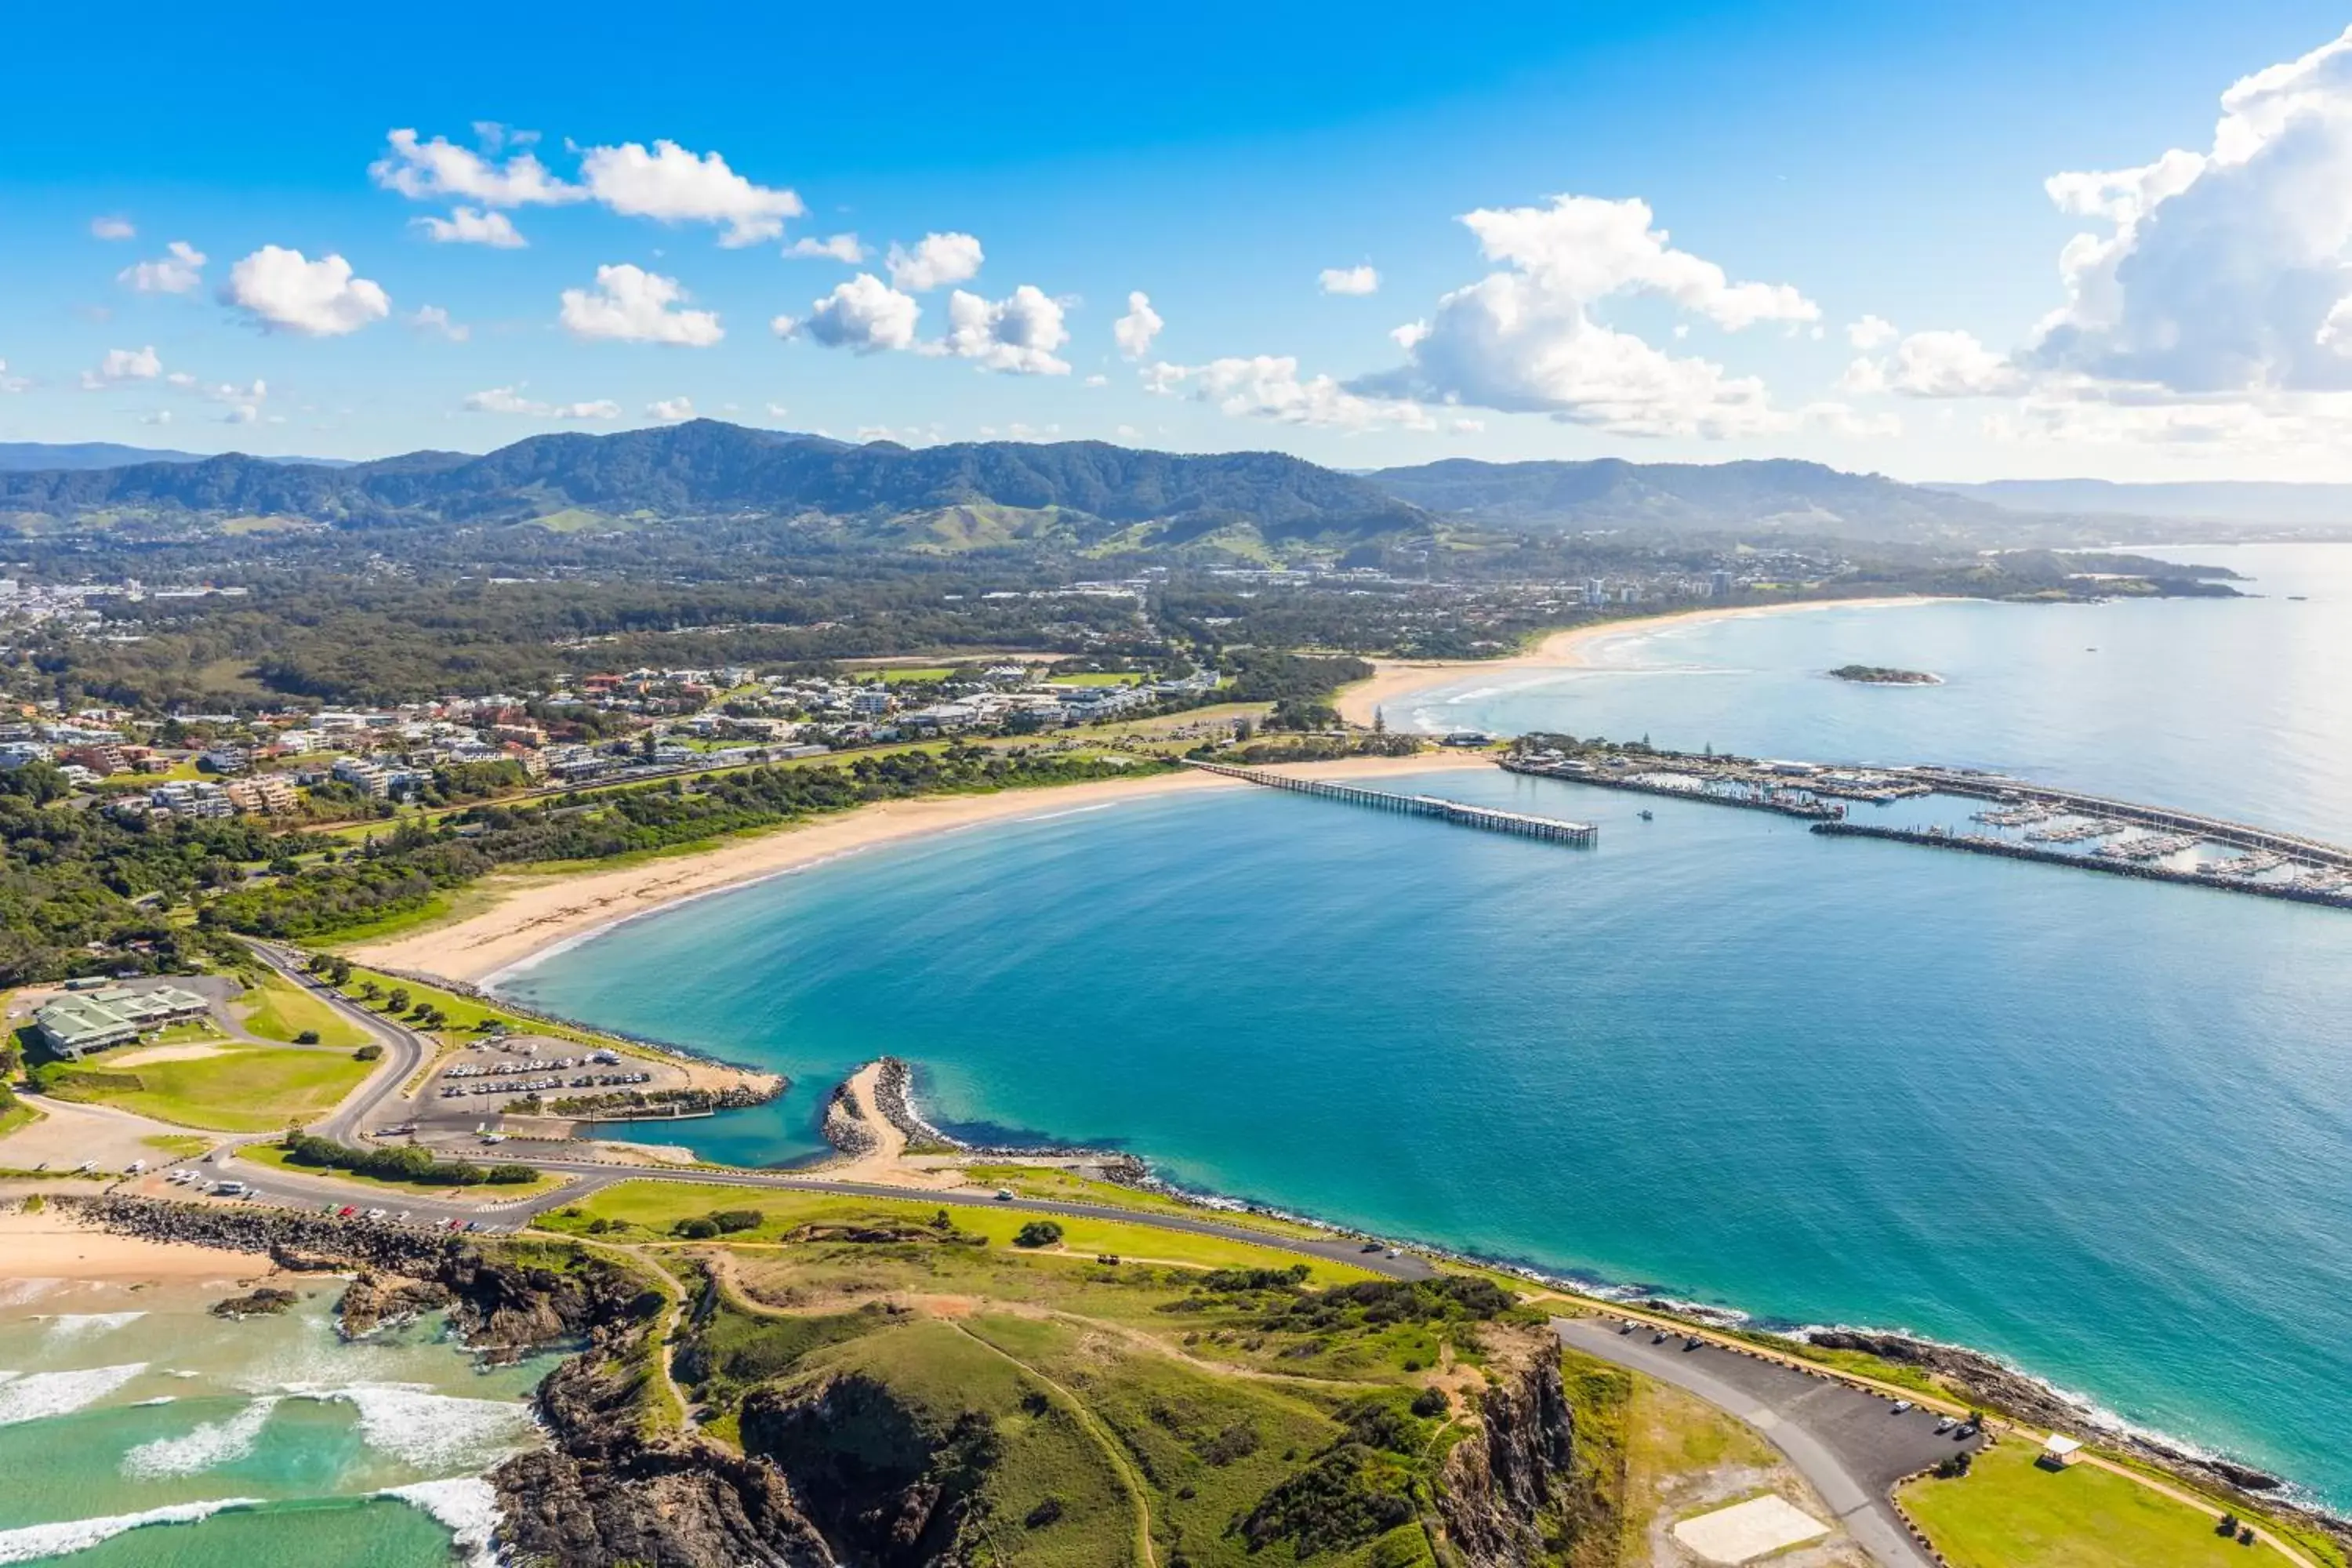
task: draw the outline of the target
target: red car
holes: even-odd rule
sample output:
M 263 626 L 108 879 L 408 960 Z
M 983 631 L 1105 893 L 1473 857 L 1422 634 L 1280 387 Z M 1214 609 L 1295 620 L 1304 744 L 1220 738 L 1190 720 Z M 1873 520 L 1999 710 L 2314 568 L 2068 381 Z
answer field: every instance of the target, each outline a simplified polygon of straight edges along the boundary
M 354 1205 L 346 1205 L 338 1210 L 337 1218 L 348 1219 L 357 1212 Z

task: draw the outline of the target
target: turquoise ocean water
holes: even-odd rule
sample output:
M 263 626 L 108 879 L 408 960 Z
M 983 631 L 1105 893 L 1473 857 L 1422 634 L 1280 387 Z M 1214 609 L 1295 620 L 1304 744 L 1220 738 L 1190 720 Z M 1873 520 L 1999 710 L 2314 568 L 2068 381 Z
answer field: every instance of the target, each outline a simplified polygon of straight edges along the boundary
M 79 1568 L 433 1568 L 457 1561 L 481 1562 L 495 1506 L 482 1471 L 537 1439 L 524 1396 L 553 1358 L 480 1372 L 435 1319 L 348 1344 L 336 1336 L 331 1312 L 341 1281 L 320 1281 L 287 1317 L 225 1322 L 204 1310 L 235 1287 L 214 1288 L 123 1289 L 12 1281 L 0 1299 L 0 1564 L 68 1560 Z
M 697 1145 L 721 1157 L 784 1162 L 816 1151 L 815 1115 L 838 1076 L 885 1051 L 915 1060 L 932 1111 L 981 1136 L 1085 1141 L 1133 1148 L 1177 1180 L 1486 1255 L 1739 1307 L 1776 1321 L 1892 1326 L 1990 1349 L 2134 1422 L 2284 1471 L 2335 1504 L 2351 1505 L 2352 1185 L 2352 914 L 1888 845 L 1825 842 L 1770 817 L 1472 771 L 1431 781 L 1443 794 L 1598 822 L 1600 847 L 1586 853 L 1255 791 L 1173 796 L 1067 812 L 880 849 L 640 920 L 505 978 L 510 993 L 567 1013 L 783 1068 L 799 1086 L 777 1105 L 696 1125 Z M 2179 552 L 2237 566 L 2266 597 L 2250 601 L 1839 609 L 1625 632 L 1570 674 L 1493 673 L 1400 704 L 1391 725 L 1556 730 L 1803 758 L 1976 764 L 2352 839 L 2352 546 Z M 1948 681 L 1931 689 L 1848 687 L 1822 673 L 1848 660 L 1932 668 Z

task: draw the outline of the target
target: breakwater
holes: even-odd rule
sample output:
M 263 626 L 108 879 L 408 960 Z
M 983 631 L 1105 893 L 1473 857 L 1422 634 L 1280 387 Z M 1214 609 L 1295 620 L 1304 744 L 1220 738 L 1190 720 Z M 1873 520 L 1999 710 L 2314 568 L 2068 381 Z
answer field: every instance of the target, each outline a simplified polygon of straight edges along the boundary
M 2067 852 L 1979 835 L 1957 834 L 1944 831 L 1828 821 L 1816 824 L 1811 831 L 1822 836 L 1879 839 L 2092 870 L 2109 874 L 2343 909 L 2352 908 L 2352 894 L 2294 882 L 2270 882 L 2202 875 L 2158 864 Z
M 1892 771 L 1930 786 L 1934 791 L 2008 804 L 2037 805 L 2055 812 L 2191 834 L 2209 841 L 2254 852 L 2270 853 L 2304 864 L 2352 871 L 2352 848 L 2210 816 L 2123 801 L 2084 792 L 2030 784 L 2002 775 L 1924 765 Z
M 1589 847 L 1598 837 L 1594 826 L 1462 803 L 1436 796 L 1403 795 L 1328 780 L 1300 778 L 1264 770 L 1186 759 L 1188 766 L 1260 785 L 1394 813 L 1436 818 L 1466 826 Z

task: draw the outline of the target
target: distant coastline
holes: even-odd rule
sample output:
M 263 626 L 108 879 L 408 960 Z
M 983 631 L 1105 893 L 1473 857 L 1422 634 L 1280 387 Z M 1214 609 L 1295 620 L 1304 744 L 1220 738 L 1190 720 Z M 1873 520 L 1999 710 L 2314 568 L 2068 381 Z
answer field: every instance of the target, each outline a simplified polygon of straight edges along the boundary
M 1496 659 L 1432 660 L 1374 659 L 1375 675 L 1343 689 L 1334 701 L 1343 719 L 1358 724 L 1370 725 L 1385 706 L 1468 677 L 1495 672 L 1526 672 L 1585 668 L 1590 663 L 1585 652 L 1593 643 L 1622 635 L 1643 635 L 1672 626 L 1699 626 L 1722 621 L 1839 608 L 1879 608 L 1954 602 L 1945 595 L 1893 595 L 1837 599 L 1801 600 L 1762 605 L 1698 608 L 1596 621 L 1549 634 L 1528 651 Z

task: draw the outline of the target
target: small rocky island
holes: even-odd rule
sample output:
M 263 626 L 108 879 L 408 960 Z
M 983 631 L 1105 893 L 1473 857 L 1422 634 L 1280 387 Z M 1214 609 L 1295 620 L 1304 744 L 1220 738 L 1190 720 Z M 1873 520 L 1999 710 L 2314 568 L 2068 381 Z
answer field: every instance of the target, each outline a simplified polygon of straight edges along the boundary
M 1932 673 L 1895 668 L 1856 664 L 1848 664 L 1828 672 L 1832 678 L 1856 683 L 1889 685 L 1935 685 L 1942 683 L 1941 678 Z

